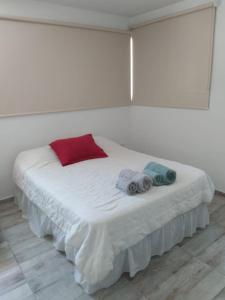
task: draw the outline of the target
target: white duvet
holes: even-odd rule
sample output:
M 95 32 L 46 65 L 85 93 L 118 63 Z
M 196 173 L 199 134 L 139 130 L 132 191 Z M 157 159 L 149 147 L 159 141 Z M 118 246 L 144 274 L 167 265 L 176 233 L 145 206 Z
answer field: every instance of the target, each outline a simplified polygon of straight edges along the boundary
M 112 269 L 115 256 L 121 251 L 134 245 L 148 235 L 166 224 L 172 219 L 198 206 L 202 203 L 208 203 L 213 199 L 214 187 L 210 179 L 205 172 L 195 168 L 175 162 L 165 160 L 132 151 L 104 138 L 96 137 L 96 143 L 103 148 L 109 157 L 82 162 L 65 167 L 62 167 L 49 146 L 23 152 L 17 156 L 14 168 L 14 178 L 15 182 L 31 201 L 36 205 L 66 234 L 66 246 L 72 246 L 76 249 L 75 264 L 84 280 L 91 285 L 102 281 Z M 131 168 L 140 172 L 149 161 L 155 161 L 163 164 L 177 171 L 177 181 L 172 186 L 154 187 L 147 193 L 134 196 L 128 196 L 114 187 L 119 173 L 123 168 Z

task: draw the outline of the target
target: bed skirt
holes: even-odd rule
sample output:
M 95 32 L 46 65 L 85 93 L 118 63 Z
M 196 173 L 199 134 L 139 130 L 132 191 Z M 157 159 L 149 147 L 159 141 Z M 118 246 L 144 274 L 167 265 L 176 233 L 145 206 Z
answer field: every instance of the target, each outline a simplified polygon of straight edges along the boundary
M 95 285 L 88 285 L 86 281 L 81 279 L 83 277 L 75 267 L 74 275 L 76 282 L 82 286 L 87 293 L 91 294 L 102 288 L 106 288 L 117 282 L 124 272 L 129 272 L 130 277 L 134 277 L 136 273 L 146 268 L 149 264 L 153 256 L 159 256 L 168 251 L 174 246 L 182 241 L 186 237 L 191 237 L 196 232 L 197 228 L 205 228 L 209 223 L 209 216 L 208 209 L 206 204 L 201 204 L 200 206 L 184 214 L 177 217 L 158 230 L 150 234 L 137 244 L 121 252 L 114 260 L 114 269 L 107 276 L 104 280 Z M 28 220 L 31 230 L 39 237 L 43 237 L 48 235 L 52 235 L 54 245 L 57 250 L 65 252 L 67 259 L 74 263 L 75 261 L 76 250 L 72 247 L 65 244 L 65 238 L 66 234 L 53 223 L 36 205 L 32 203 L 20 189 L 16 187 L 15 194 L 15 200 L 17 204 L 22 211 L 23 217 Z

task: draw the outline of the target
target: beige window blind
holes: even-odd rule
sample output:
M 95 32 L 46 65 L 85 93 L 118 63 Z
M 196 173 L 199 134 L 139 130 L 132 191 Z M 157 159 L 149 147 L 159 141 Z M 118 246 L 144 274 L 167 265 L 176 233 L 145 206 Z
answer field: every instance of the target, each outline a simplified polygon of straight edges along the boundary
M 83 109 L 129 105 L 130 101 L 129 96 L 129 34 L 71 27 L 54 25 L 5 20 L 0 20 L 0 43 L 1 47 L 0 64 L 0 116 L 40 113 L 46 112 L 69 111 Z
M 134 105 L 140 105 L 153 106 L 207 109 L 209 105 L 209 99 L 211 75 L 213 46 L 214 23 L 215 11 L 215 7 L 208 7 L 203 9 L 198 10 L 181 15 L 157 21 L 133 30 L 134 56 Z

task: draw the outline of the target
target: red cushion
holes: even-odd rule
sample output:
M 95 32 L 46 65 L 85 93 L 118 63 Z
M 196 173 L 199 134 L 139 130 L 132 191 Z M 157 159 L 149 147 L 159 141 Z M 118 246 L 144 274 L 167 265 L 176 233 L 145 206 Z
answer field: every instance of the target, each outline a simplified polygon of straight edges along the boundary
M 62 165 L 64 166 L 83 161 L 98 158 L 103 158 L 108 156 L 95 142 L 93 137 L 92 134 L 87 134 L 79 137 L 57 140 L 55 141 L 50 144 L 51 147 L 56 154 Z

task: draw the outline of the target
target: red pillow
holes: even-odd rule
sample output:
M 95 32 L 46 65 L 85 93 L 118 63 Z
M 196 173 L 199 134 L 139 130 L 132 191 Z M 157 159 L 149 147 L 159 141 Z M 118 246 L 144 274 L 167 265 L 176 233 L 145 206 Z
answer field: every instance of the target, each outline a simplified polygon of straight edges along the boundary
M 57 140 L 51 143 L 50 146 L 56 154 L 62 165 L 64 166 L 83 161 L 92 159 L 109 157 L 108 156 L 108 155 L 96 144 L 92 135 L 93 134 L 88 134 L 78 137 L 65 139 Z

